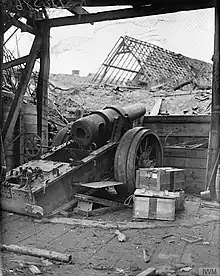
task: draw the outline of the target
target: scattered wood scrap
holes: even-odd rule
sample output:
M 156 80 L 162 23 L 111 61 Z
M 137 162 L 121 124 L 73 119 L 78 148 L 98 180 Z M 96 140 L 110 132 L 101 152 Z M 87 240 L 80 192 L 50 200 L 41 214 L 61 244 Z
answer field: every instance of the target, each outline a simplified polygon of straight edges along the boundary
M 24 246 L 20 245 L 13 245 L 15 244 L 8 245 L 2 244 L 1 246 L 1 250 L 4 251 L 12 252 L 16 253 L 38 257 L 42 257 L 44 258 L 62 262 L 67 263 L 72 263 L 72 256 L 67 254 L 60 253 L 53 251 L 48 251 L 48 250 L 31 247 Z

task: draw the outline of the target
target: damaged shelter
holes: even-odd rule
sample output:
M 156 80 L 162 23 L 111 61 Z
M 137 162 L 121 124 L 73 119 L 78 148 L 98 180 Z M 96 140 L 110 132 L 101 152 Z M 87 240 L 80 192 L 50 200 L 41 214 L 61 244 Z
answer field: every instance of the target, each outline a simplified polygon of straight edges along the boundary
M 55 1 L 1 0 L 0 5 L 0 147 L 0 181 L 2 221 L 2 237 L 1 248 L 5 275 L 19 274 L 92 275 L 185 275 L 189 273 L 201 273 L 207 266 L 215 270 L 218 266 L 219 194 L 219 113 L 220 109 L 219 86 L 219 5 L 217 1 L 183 1 L 177 4 L 174 0 L 165 1 L 153 0 L 148 4 L 143 1 L 89 1 L 59 0 Z M 50 75 L 50 29 L 56 27 L 154 15 L 208 8 L 215 8 L 215 46 L 212 64 L 190 58 L 129 36 L 121 36 L 96 74 L 76 85 L 79 76 L 68 76 L 66 83 L 61 79 L 67 76 Z M 8 49 L 4 34 L 13 26 L 33 35 L 33 42 L 28 56 L 15 58 Z M 87 7 L 116 6 L 128 5 L 132 7 L 94 13 L 88 13 Z M 47 10 L 52 8 L 68 10 L 69 16 L 52 18 Z M 35 62 L 39 60 L 39 68 L 35 70 Z
M 208 63 L 199 60 L 195 60 L 186 57 L 180 54 L 175 53 L 144 41 L 139 40 L 126 36 L 119 39 L 94 77 L 92 81 L 96 83 L 105 83 L 130 85 L 143 85 L 147 87 L 151 87 L 157 85 L 162 84 L 169 81 L 169 85 L 174 85 L 181 84 L 186 85 L 199 78 L 198 73 L 199 73 L 205 84 L 212 70 L 212 65 Z

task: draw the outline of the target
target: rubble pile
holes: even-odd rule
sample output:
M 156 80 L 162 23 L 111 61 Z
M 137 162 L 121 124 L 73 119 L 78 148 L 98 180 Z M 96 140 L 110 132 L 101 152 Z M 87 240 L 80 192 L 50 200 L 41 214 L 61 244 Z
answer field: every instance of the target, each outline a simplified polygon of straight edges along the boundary
M 123 106 L 135 103 L 143 103 L 146 107 L 147 111 L 146 114 L 149 114 L 157 99 L 162 98 L 163 99 L 159 114 L 176 115 L 190 115 L 209 114 L 211 105 L 211 73 L 208 80 L 206 83 L 196 82 L 191 82 L 177 89 L 168 83 L 166 83 L 151 87 L 147 89 L 144 87 L 133 87 L 113 85 L 106 84 L 104 85 L 89 84 L 89 77 L 86 82 L 84 76 L 84 85 L 80 82 L 77 83 L 74 79 L 70 83 L 70 75 L 52 75 L 49 82 L 56 85 L 50 85 L 49 94 L 49 103 L 57 109 L 67 118 L 77 118 L 77 112 L 82 116 L 87 114 L 88 112 L 103 108 L 106 105 L 118 105 Z

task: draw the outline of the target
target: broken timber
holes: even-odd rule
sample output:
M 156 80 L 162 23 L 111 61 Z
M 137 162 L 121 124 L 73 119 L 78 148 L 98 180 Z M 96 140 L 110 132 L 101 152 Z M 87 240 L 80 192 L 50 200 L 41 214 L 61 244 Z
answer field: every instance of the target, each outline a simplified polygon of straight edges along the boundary
M 120 203 L 108 200 L 101 198 L 96 197 L 82 194 L 77 194 L 73 196 L 77 201 L 77 206 L 74 210 L 74 214 L 75 213 L 90 215 L 96 215 L 104 213 L 108 211 L 115 210 L 119 208 L 125 208 L 125 205 L 122 203 Z M 93 209 L 94 205 L 94 203 L 97 204 L 105 206 L 108 206 L 106 207 L 99 208 L 97 209 Z
M 40 249 L 31 247 L 15 245 L 14 244 L 10 245 L 1 244 L 1 250 L 4 251 L 12 252 L 21 254 L 39 257 L 43 257 L 44 258 L 67 263 L 71 263 L 72 261 L 72 256 L 67 254 L 60 253 L 53 251 L 49 251 L 44 249 Z

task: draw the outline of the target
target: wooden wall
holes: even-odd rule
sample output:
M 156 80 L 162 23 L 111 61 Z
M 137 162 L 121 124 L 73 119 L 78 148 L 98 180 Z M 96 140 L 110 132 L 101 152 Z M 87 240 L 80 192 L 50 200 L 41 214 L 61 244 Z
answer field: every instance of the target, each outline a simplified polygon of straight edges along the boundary
M 198 193 L 205 189 L 205 180 L 207 156 L 207 147 L 211 121 L 210 116 L 206 115 L 192 116 L 180 115 L 182 116 L 146 116 L 144 119 L 144 126 L 153 130 L 157 133 L 161 140 L 164 148 L 164 166 L 170 166 L 180 168 L 184 168 L 186 171 L 186 191 L 192 193 Z M 185 148 L 181 148 L 173 145 L 182 144 L 182 143 L 195 144 L 203 143 L 202 147 L 191 149 L 189 147 Z
M 193 115 L 189 116 L 183 115 L 178 116 L 145 116 L 144 121 L 144 126 L 153 130 L 158 134 L 161 139 L 162 143 L 168 145 L 172 145 L 184 142 L 188 142 L 193 140 L 204 139 L 208 139 L 209 135 L 211 119 L 210 115 Z

